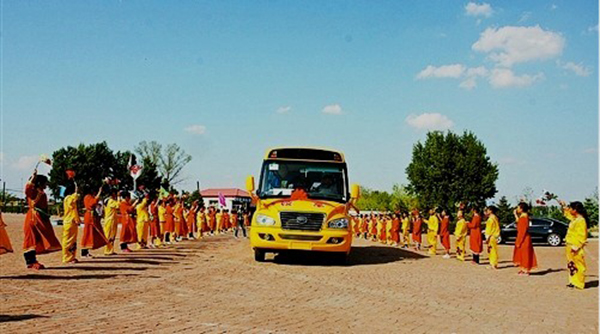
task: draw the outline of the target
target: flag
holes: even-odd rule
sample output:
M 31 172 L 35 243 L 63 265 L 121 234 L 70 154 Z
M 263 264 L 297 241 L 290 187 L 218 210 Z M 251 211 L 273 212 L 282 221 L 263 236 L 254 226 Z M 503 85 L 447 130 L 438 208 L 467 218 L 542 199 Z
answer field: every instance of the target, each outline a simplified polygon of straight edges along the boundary
M 218 194 L 219 202 L 219 204 L 224 207 L 226 207 L 226 201 L 224 196 L 220 191 Z
M 46 155 L 44 154 L 43 153 L 40 157 L 39 161 L 46 164 L 50 166 L 52 166 L 52 162 L 50 158 Z
M 135 155 L 131 154 L 128 163 L 127 167 L 129 171 L 131 176 L 134 180 L 138 178 L 141 174 L 143 167 L 143 166 L 137 164 Z
M 74 171 L 70 169 L 68 170 L 66 170 L 66 174 L 68 179 L 70 180 L 74 178 L 75 176 L 75 171 Z

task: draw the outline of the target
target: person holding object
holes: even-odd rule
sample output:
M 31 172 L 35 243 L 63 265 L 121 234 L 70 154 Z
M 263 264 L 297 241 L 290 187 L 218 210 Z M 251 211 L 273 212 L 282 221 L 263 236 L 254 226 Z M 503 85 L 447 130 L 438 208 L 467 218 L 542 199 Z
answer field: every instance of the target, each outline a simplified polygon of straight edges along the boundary
M 515 247 L 513 253 L 513 263 L 519 267 L 518 275 L 523 276 L 529 276 L 530 270 L 537 267 L 537 261 L 533 246 L 531 237 L 528 231 L 529 225 L 529 206 L 527 203 L 521 202 L 514 211 L 514 216 L 517 223 L 517 236 L 515 242 Z
M 492 205 L 486 208 L 484 213 L 487 217 L 485 233 L 487 247 L 490 265 L 489 269 L 498 269 L 498 248 L 497 241 L 500 234 L 500 230 L 499 221 L 496 215 L 498 208 Z
M 120 247 L 121 251 L 127 253 L 132 251 L 128 248 L 128 244 L 137 243 L 137 239 L 136 224 L 135 219 L 133 216 L 137 202 L 137 200 L 131 203 L 130 193 L 125 190 L 121 192 L 120 215 L 121 213 L 121 231 L 119 240 L 120 242 Z
M 114 244 L 116 237 L 118 225 L 117 218 L 117 213 L 120 207 L 119 200 L 117 196 L 118 192 L 116 189 L 112 189 L 110 193 L 110 197 L 108 198 L 104 207 L 104 232 L 108 242 L 105 247 L 104 254 L 106 256 L 115 255 L 116 253 L 114 250 Z
M 91 194 L 92 189 L 88 189 L 84 198 L 84 205 L 85 209 L 84 220 L 84 227 L 82 235 L 81 246 L 82 250 L 81 253 L 82 257 L 92 257 L 90 250 L 97 249 L 102 247 L 108 244 L 108 241 L 105 235 L 96 209 L 102 192 L 102 188 L 101 186 L 95 197 Z
M 587 229 L 588 217 L 587 212 L 582 203 L 578 201 L 572 202 L 568 205 L 563 201 L 559 201 L 566 218 L 570 220 L 569 226 L 565 240 L 566 246 L 567 267 L 569 276 L 569 283 L 566 287 L 575 288 L 582 290 L 585 288 L 585 273 L 587 269 L 584 254 L 587 241 Z
M 48 212 L 48 200 L 44 190 L 46 189 L 48 181 L 47 177 L 43 175 L 37 175 L 37 169 L 36 168 L 27 183 L 24 190 L 28 205 L 28 210 L 24 222 L 24 235 L 23 246 L 24 256 L 27 268 L 37 270 L 43 269 L 46 267 L 37 261 L 37 255 L 60 251 L 62 247 L 56 236 L 50 220 L 50 215 Z

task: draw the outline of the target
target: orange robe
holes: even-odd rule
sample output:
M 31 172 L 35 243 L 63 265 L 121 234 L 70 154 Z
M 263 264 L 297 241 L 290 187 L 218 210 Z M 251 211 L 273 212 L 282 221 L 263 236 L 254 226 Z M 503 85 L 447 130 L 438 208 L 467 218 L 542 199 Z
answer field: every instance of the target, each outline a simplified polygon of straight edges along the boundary
M 387 219 L 382 219 L 381 222 L 381 228 L 379 238 L 380 241 L 386 242 L 387 240 L 387 228 L 386 230 L 387 224 Z
M 378 222 L 376 218 L 372 218 L 371 220 L 370 233 L 373 236 L 377 236 L 377 226 Z
M 186 218 L 187 226 L 186 224 L 187 230 L 187 234 L 192 233 L 197 230 L 197 211 L 195 208 L 191 208 L 188 212 L 187 219 Z
M 84 206 L 86 210 L 84 217 L 84 226 L 82 235 L 81 246 L 82 249 L 98 249 L 108 244 L 108 241 L 104 233 L 103 228 L 100 222 L 100 217 L 97 215 L 96 208 L 98 201 L 94 196 L 89 194 L 84 197 Z
M 422 218 L 418 218 L 413 221 L 412 236 L 413 242 L 420 243 L 418 244 L 422 243 Z
M 391 236 L 390 236 L 392 241 L 396 243 L 398 243 L 400 240 L 399 236 L 400 226 L 400 220 L 397 218 L 396 218 L 392 220 L 392 224 L 390 232 Z
M 445 217 L 441 219 L 440 230 L 440 241 L 442 245 L 446 251 L 450 251 L 450 239 L 449 224 L 450 220 L 449 217 Z
M 124 200 L 120 204 L 121 224 L 120 243 L 136 243 L 138 242 L 137 238 L 136 223 L 132 215 L 135 209 L 131 204 Z
M 233 228 L 237 228 L 238 226 L 238 215 L 236 214 L 232 214 L 230 218 L 231 226 Z
M 2 213 L 0 211 L 0 255 L 11 252 L 13 252 L 12 244 L 11 243 L 7 233 L 5 229 L 5 226 L 7 226 L 4 222 L 2 217 Z
M 230 215 L 226 212 L 222 214 L 223 223 L 222 225 L 223 229 L 229 229 L 231 227 L 230 220 Z
M 244 214 L 243 216 L 244 226 L 250 226 L 250 225 L 249 215 L 248 214 Z
M 478 254 L 482 253 L 483 249 L 483 244 L 481 228 L 481 218 L 479 214 L 475 214 L 472 219 L 467 225 L 469 232 L 469 236 L 470 248 L 473 253 Z
M 158 214 L 159 207 L 157 203 L 155 203 L 150 205 L 150 213 L 152 217 L 151 221 L 150 222 L 150 237 L 152 238 L 156 238 L 160 237 L 160 231 L 159 212 Z
M 62 250 L 62 246 L 56 237 L 55 233 L 50 221 L 50 216 L 48 212 L 48 208 L 47 197 L 44 191 L 38 189 L 31 183 L 26 183 L 25 192 L 29 208 L 24 221 L 24 231 L 23 248 L 24 252 L 35 250 L 36 254 L 43 254 Z
M 365 233 L 367 233 L 368 229 L 368 219 L 366 218 L 362 218 L 360 221 L 360 232 L 364 234 Z
M 517 237 L 515 241 L 515 245 L 513 255 L 513 263 L 521 268 L 525 269 L 528 271 L 532 269 L 537 267 L 537 261 L 533 246 L 530 234 L 528 233 L 529 223 L 529 217 L 526 215 L 521 215 L 517 222 Z
M 168 203 L 165 207 L 165 226 L 164 228 L 166 233 L 173 233 L 175 230 L 174 220 L 173 213 L 173 207 L 169 204 Z
M 208 213 L 208 227 L 211 232 L 215 231 L 216 227 L 216 213 L 213 211 L 212 211 Z

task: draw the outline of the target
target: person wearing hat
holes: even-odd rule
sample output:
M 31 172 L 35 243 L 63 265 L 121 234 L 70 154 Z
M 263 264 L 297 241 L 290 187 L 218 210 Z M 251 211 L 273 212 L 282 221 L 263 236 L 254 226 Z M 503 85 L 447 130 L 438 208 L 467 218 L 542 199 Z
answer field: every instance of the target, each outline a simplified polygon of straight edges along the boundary
M 47 196 L 44 191 L 47 186 L 48 180 L 46 176 L 37 174 L 37 168 L 34 172 L 26 184 L 24 192 L 28 203 L 28 211 L 25 217 L 23 230 L 24 232 L 23 246 L 24 256 L 27 268 L 38 270 L 43 269 L 46 267 L 37 261 L 37 255 L 60 251 L 62 247 L 56 236 L 50 220 L 50 215 L 48 212 L 48 203 Z

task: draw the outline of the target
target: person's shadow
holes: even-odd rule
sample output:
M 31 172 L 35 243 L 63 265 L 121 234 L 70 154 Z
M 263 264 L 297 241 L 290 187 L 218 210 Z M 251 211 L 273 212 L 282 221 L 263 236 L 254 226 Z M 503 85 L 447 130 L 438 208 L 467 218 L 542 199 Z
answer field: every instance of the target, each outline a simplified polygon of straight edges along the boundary
M 282 252 L 276 255 L 273 262 L 278 264 L 291 265 L 318 266 L 352 266 L 367 265 L 382 264 L 407 260 L 415 260 L 427 258 L 427 256 L 403 249 L 393 247 L 377 246 L 368 246 L 364 247 L 353 247 L 347 258 L 346 263 L 340 263 L 336 253 L 322 252 L 294 251 L 288 251 Z

